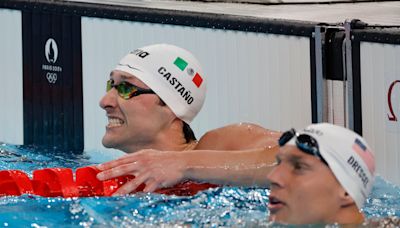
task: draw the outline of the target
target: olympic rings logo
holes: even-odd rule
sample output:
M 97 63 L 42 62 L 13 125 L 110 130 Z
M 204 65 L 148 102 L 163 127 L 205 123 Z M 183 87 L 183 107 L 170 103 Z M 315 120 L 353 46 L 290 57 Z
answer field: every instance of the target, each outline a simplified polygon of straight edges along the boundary
M 55 73 L 47 72 L 46 75 L 46 77 L 49 83 L 55 84 L 57 80 L 57 73 Z

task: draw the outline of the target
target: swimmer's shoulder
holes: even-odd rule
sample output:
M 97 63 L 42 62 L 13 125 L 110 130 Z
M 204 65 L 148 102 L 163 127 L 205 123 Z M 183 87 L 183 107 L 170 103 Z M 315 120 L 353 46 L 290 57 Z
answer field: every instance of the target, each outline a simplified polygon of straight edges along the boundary
M 229 125 L 209 131 L 201 137 L 196 148 L 199 150 L 203 149 L 207 150 L 241 150 L 258 148 L 273 147 L 277 145 L 277 142 L 281 134 L 280 132 L 267 129 L 260 126 L 256 124 L 248 123 L 241 123 L 237 124 L 233 124 Z

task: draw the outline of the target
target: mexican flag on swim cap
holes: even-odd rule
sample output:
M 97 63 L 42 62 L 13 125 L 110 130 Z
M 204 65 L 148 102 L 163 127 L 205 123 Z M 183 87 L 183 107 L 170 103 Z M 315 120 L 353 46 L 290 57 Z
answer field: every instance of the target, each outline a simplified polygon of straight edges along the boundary
M 361 209 L 372 188 L 374 182 L 375 164 L 374 154 L 364 139 L 356 133 L 343 127 L 327 123 L 311 124 L 310 126 L 299 132 L 299 134 L 306 134 L 311 136 L 317 140 L 320 152 L 341 185 L 354 200 L 359 209 Z
M 121 59 L 115 70 L 123 71 L 133 75 L 139 79 L 152 89 L 171 109 L 179 118 L 189 124 L 198 113 L 203 105 L 206 91 L 206 81 L 201 67 L 198 61 L 191 53 L 186 50 L 176 46 L 167 44 L 156 44 L 136 49 Z

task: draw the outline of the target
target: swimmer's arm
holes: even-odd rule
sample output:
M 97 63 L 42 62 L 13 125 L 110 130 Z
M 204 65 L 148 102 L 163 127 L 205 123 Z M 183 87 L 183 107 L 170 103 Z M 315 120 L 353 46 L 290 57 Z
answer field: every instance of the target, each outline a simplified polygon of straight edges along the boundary
M 184 180 L 194 180 L 219 184 L 237 185 L 246 186 L 258 186 L 263 187 L 268 186 L 266 177 L 272 168 L 278 148 L 277 143 L 280 133 L 267 130 L 256 125 L 248 124 L 239 124 L 235 125 L 231 125 L 211 131 L 204 135 L 199 141 L 198 145 L 192 151 L 162 151 L 147 149 L 126 155 L 118 159 L 97 166 L 102 171 L 96 176 L 100 180 L 105 180 L 124 175 L 134 175 L 136 178 L 118 189 L 115 194 L 126 194 L 132 192 L 139 186 L 144 183 L 146 186 L 144 191 L 151 192 L 164 187 L 169 187 Z
M 185 179 L 193 180 L 221 185 L 246 186 L 268 187 L 269 184 L 266 177 L 272 169 L 275 162 L 275 156 L 278 150 L 278 147 L 273 147 L 268 149 L 266 148 L 238 151 L 199 151 L 185 152 L 181 154 L 181 159 L 186 161 L 186 165 L 184 173 Z
M 268 182 L 266 177 L 271 170 L 274 163 L 275 157 L 278 147 L 257 149 L 233 151 L 211 150 L 171 151 L 160 151 L 148 149 L 136 152 L 132 154 L 128 154 L 116 160 L 110 161 L 97 166 L 102 171 L 96 176 L 101 181 L 120 176 L 127 175 L 132 175 L 136 178 L 121 186 L 113 195 L 121 195 L 130 193 L 134 191 L 142 184 L 146 185 L 143 191 L 148 192 L 152 192 L 158 189 L 172 186 L 184 180 L 193 180 L 201 182 L 206 182 L 221 185 L 246 186 L 268 187 Z
M 278 150 L 278 146 L 277 142 L 281 134 L 280 132 L 272 131 L 254 124 L 244 123 L 230 125 L 207 132 L 199 141 L 196 149 L 189 158 L 181 158 L 187 161 L 187 169 L 185 174 L 187 179 L 191 179 L 218 184 L 253 186 L 262 186 L 264 187 L 268 185 L 266 177 L 272 168 L 271 167 L 275 160 L 275 156 Z
M 209 131 L 205 135 L 201 137 L 196 148 L 198 150 L 218 150 L 225 151 L 248 150 L 262 148 L 268 148 L 273 147 L 278 145 L 278 140 L 281 134 L 281 132 L 274 131 L 267 129 L 255 124 L 247 123 L 242 123 L 236 124 L 229 125 Z

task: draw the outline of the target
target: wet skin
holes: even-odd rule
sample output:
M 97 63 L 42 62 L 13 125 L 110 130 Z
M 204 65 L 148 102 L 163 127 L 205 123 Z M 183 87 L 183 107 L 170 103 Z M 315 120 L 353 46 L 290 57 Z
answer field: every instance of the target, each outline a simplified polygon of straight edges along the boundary
M 341 210 L 349 204 L 347 195 L 344 189 L 339 183 L 327 165 L 323 164 L 317 157 L 307 154 L 299 150 L 296 146 L 286 145 L 280 149 L 277 155 L 277 165 L 267 177 L 271 183 L 269 200 L 270 220 L 282 223 L 297 224 L 333 223 L 339 220 L 337 217 Z
M 101 100 L 100 105 L 106 112 L 108 123 L 102 142 L 105 147 L 118 149 L 128 153 L 143 148 L 150 148 L 158 139 L 163 132 L 168 128 L 170 123 L 176 118 L 173 114 L 170 109 L 165 106 L 161 106 L 159 97 L 155 94 L 142 94 L 126 100 L 120 97 L 116 89 L 112 88 L 109 92 L 107 92 Z M 121 71 L 113 71 L 110 75 L 110 79 L 113 79 L 116 86 L 123 81 L 125 81 L 145 89 L 149 87 L 132 75 Z

